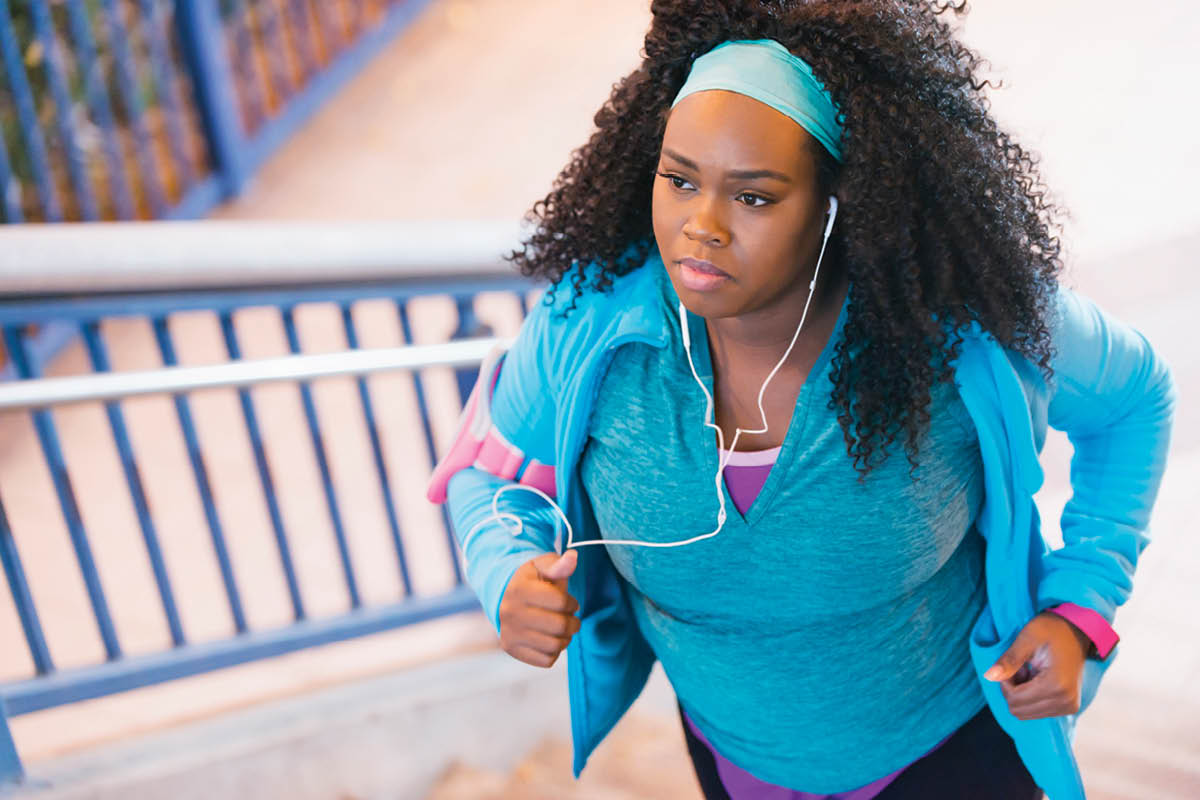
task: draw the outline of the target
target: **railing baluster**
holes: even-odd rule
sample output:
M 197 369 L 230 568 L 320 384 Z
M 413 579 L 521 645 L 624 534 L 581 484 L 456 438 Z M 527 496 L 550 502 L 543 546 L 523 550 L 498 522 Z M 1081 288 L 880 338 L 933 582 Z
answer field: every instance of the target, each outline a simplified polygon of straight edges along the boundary
M 285 54 L 285 47 L 281 34 L 279 13 L 274 0 L 251 0 L 254 10 L 254 17 L 258 25 L 262 45 L 265 50 L 264 57 L 269 78 L 271 91 L 276 95 L 278 102 L 277 110 L 283 107 L 289 97 L 294 93 L 295 85 L 288 72 Z
M 451 339 L 456 339 L 480 336 L 491 335 L 490 328 L 480 321 L 474 309 L 473 296 L 456 296 L 455 301 L 458 317 L 458 322 Z M 478 374 L 476 370 L 459 368 L 455 371 L 460 397 L 460 404 L 465 405 L 474 386 Z
M 146 548 L 174 645 L 179 646 L 186 642 L 162 552 L 151 515 L 119 402 L 105 402 L 105 408 L 120 457 L 123 470 L 135 507 Z M 98 372 L 112 371 L 97 322 L 88 322 L 83 325 L 84 340 L 94 370 Z
M 2 131 L 0 131 L 0 205 L 4 212 L 4 222 L 9 223 L 19 223 L 24 222 L 24 216 L 21 205 L 22 187 L 11 169 L 7 148 Z
M 31 7 L 32 17 L 37 37 L 42 49 L 42 65 L 55 109 L 56 124 L 64 153 L 68 173 L 75 195 L 76 206 L 82 219 L 86 221 L 95 221 L 98 217 L 96 202 L 84 158 L 76 136 L 71 97 L 63 73 L 63 65 L 60 59 L 59 42 L 50 15 L 47 0 L 33 0 Z
M 300 381 L 299 386 L 310 435 L 322 479 L 323 488 L 334 531 L 352 608 L 359 608 L 361 603 L 343 523 L 340 512 L 327 455 L 321 434 L 310 382 Z M 302 352 L 291 306 L 282 308 L 282 316 L 291 352 L 298 354 Z
M 25 775 L 8 723 L 8 716 L 3 696 L 0 696 L 0 790 L 5 789 L 6 785 L 12 785 L 20 782 L 24 779 Z
M 239 192 L 245 181 L 241 152 L 245 130 L 258 123 L 255 114 L 261 114 L 261 109 L 247 102 L 244 121 L 237 107 L 239 86 L 231 69 L 227 34 L 216 0 L 200 0 L 176 5 L 176 19 L 181 49 L 192 77 L 195 100 L 205 134 L 205 143 L 212 168 L 219 173 L 225 197 L 233 197 Z M 235 11 L 234 22 L 235 40 L 241 28 Z M 235 46 L 234 50 L 238 60 L 244 57 Z M 256 95 L 247 99 L 256 101 Z
M 293 608 L 294 618 L 298 621 L 305 618 L 306 614 L 283 521 L 251 395 L 248 389 L 240 388 L 238 394 L 264 496 L 266 501 L 280 558 Z M 231 314 L 227 312 L 220 314 L 220 322 L 227 353 L 230 359 L 239 361 L 242 357 Z
M 55 428 L 48 410 L 33 410 L 31 414 L 43 453 L 46 460 L 99 630 L 109 660 L 120 658 L 122 653 L 77 504 Z M 23 379 L 39 376 L 28 356 L 23 335 L 18 328 L 7 326 L 3 329 L 4 343 L 19 377 Z
M 178 171 L 179 179 L 178 193 L 180 197 L 194 181 L 194 171 L 186 142 L 186 134 L 182 124 L 182 102 L 172 74 L 173 68 L 161 12 L 161 0 L 139 0 L 149 59 L 150 69 L 165 121 L 169 148 Z
M 54 665 L 46 643 L 37 612 L 21 562 L 14 538 L 2 502 L 0 502 L 0 557 L 11 593 L 25 636 L 37 674 L 44 675 L 54 672 Z
M 236 631 L 241 634 L 248 630 L 240 595 L 236 583 L 221 524 L 216 509 L 211 487 L 187 398 L 180 394 L 174 394 L 173 398 L 181 428 L 184 435 L 190 462 L 204 509 Z M 164 365 L 173 366 L 178 363 L 165 316 L 152 319 L 156 339 Z
M 140 95 L 137 86 L 137 68 L 129 46 L 124 20 L 115 0 L 100 0 L 108 26 L 109 40 L 114 57 L 115 74 L 117 86 L 131 130 L 143 190 L 146 195 L 152 217 L 160 217 L 164 215 L 167 203 L 164 188 L 155 165 L 150 135 L 146 127 Z
M 417 400 L 422 419 L 422 430 L 430 458 L 430 465 L 436 464 L 438 456 L 433 437 L 423 385 L 423 381 L 419 371 L 413 371 L 412 378 Z M 458 547 L 446 504 L 440 504 L 439 509 L 443 521 L 456 583 L 461 585 L 463 577 L 458 557 Z M 414 342 L 407 308 L 402 301 L 397 301 L 396 305 L 405 342 L 409 344 Z
M 315 55 L 315 47 L 313 33 L 308 18 L 306 0 L 283 0 L 286 4 L 287 15 L 290 20 L 290 28 L 293 34 L 292 38 L 299 56 L 302 82 L 306 81 L 319 68 Z
M 267 78 L 260 70 L 254 40 L 252 28 L 253 24 L 248 6 L 248 0 L 233 0 L 230 12 L 233 32 L 232 52 L 237 92 L 242 101 L 246 116 L 244 129 L 247 135 L 256 130 L 266 117 L 266 103 L 264 97 L 264 88 Z
M 67 7 L 79 68 L 82 75 L 89 106 L 101 130 L 107 165 L 108 181 L 116 214 L 119 219 L 128 220 L 135 216 L 130 189 L 125 171 L 125 164 L 116 131 L 106 83 L 91 32 L 91 24 L 83 0 L 68 0 Z
M 398 557 L 399 567 L 405 595 L 410 597 L 413 592 L 396 511 L 384 458 L 369 391 L 365 376 L 358 376 L 357 383 L 359 395 L 371 441 L 373 456 L 379 480 L 393 542 Z M 359 346 L 350 305 L 344 304 L 341 309 L 343 324 L 346 333 L 348 349 L 357 350 Z
M 7 0 L 0 0 L 0 56 L 3 60 L 30 166 L 38 190 L 45 222 L 59 222 L 64 218 L 50 169 L 45 143 L 38 120 L 35 102 L 13 26 Z

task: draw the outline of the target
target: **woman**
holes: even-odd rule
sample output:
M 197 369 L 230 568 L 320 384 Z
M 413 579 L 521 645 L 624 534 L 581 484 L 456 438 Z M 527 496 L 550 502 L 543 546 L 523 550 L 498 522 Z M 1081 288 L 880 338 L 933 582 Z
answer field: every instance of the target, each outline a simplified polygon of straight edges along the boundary
M 758 798 L 1083 797 L 1082 784 L 1069 746 L 1076 713 L 1090 701 L 1117 639 L 1109 625 L 1126 596 L 1165 459 L 1174 393 L 1168 371 L 1141 336 L 1056 283 L 1061 262 L 1053 215 L 1031 158 L 989 118 L 975 55 L 956 41 L 937 8 L 918 2 L 694 2 L 654 1 L 643 64 L 620 83 L 596 117 L 598 129 L 532 213 L 538 228 L 513 259 L 524 273 L 552 284 L 507 354 L 485 363 L 454 448 L 436 470 L 429 497 L 448 500 L 472 584 L 511 656 L 547 668 L 567 648 L 576 772 L 641 690 L 653 662 L 659 659 L 678 696 L 682 725 L 701 785 L 708 797 Z M 1042 481 L 1037 459 L 1047 424 L 1067 431 L 1075 444 L 1074 497 L 1063 515 L 1064 548 L 1046 550 L 1031 497 Z

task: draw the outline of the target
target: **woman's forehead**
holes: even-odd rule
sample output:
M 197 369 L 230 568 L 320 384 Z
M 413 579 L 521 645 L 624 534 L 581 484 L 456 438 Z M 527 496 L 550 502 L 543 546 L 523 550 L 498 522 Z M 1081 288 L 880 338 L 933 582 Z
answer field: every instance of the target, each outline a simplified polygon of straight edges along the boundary
M 768 168 L 800 175 L 815 170 L 814 140 L 804 128 L 785 114 L 751 97 L 727 90 L 707 90 L 688 95 L 673 108 L 668 118 L 662 145 L 664 149 L 683 156 L 701 166 L 708 165 L 724 169 Z

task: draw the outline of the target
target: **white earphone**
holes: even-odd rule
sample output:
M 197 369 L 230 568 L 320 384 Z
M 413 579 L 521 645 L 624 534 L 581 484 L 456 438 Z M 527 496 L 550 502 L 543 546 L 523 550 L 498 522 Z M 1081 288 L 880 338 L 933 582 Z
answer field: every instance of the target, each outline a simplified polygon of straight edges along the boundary
M 715 536 L 722 529 L 727 517 L 724 493 L 721 486 L 724 471 L 742 433 L 760 434 L 768 431 L 763 401 L 764 394 L 769 383 L 785 362 L 793 349 L 807 316 L 818 278 L 820 266 L 838 209 L 837 197 L 830 195 L 829 199 L 829 210 L 820 250 L 801 319 L 785 352 L 763 382 L 757 397 L 757 403 L 763 427 L 755 429 L 736 428 L 732 442 L 726 450 L 723 431 L 711 419 L 715 410 L 714 399 L 698 375 L 691 357 L 691 346 L 685 306 L 680 300 L 679 310 L 683 344 L 694 379 L 706 398 L 705 426 L 716 431 L 719 451 L 724 451 L 728 454 L 718 459 L 718 469 L 714 479 L 718 503 L 717 527 L 711 532 L 678 542 L 668 544 L 671 546 L 687 544 Z
M 502 487 L 493 494 L 492 515 L 483 519 L 470 529 L 464 537 L 462 546 L 465 552 L 469 540 L 483 525 L 494 520 L 505 524 L 510 520 L 516 526 L 508 529 L 515 537 L 523 532 L 523 522 L 514 513 L 498 511 L 498 499 L 503 492 L 514 490 L 526 490 L 534 493 L 551 505 L 566 526 L 567 534 L 566 548 L 593 545 L 623 545 L 649 547 L 675 547 L 689 544 L 713 537 L 720 532 L 727 518 L 724 494 L 721 485 L 724 470 L 739 438 L 742 433 L 760 434 L 768 431 L 763 399 L 767 386 L 785 362 L 793 349 L 806 318 L 816 286 L 820 267 L 838 210 L 838 199 L 832 195 L 828 197 L 829 205 L 828 216 L 814 273 L 809 285 L 809 292 L 800 321 L 784 354 L 765 379 L 758 393 L 757 402 L 763 427 L 755 429 L 737 428 L 726 455 L 718 457 L 718 468 L 714 480 L 718 502 L 717 525 L 713 531 L 686 539 L 672 542 L 652 542 L 603 538 L 579 542 L 573 542 L 573 529 L 564 512 L 554 499 L 535 487 L 519 484 L 510 484 Z M 725 450 L 723 431 L 712 420 L 714 413 L 714 399 L 698 375 L 691 354 L 691 342 L 685 305 L 680 300 L 679 315 L 683 345 L 692 374 L 706 399 L 704 426 L 716 430 L 719 451 Z M 556 524 L 555 539 L 555 551 L 561 553 L 561 533 Z

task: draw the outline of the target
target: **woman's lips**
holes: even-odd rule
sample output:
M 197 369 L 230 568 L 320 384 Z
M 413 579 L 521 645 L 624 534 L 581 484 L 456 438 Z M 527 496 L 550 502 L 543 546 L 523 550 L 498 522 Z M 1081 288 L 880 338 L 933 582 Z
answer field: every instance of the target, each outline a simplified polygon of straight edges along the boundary
M 731 280 L 731 276 L 718 268 L 710 262 L 691 258 L 684 258 L 677 261 L 680 268 L 680 281 L 688 289 L 694 291 L 710 291 L 719 287 L 725 282 Z

